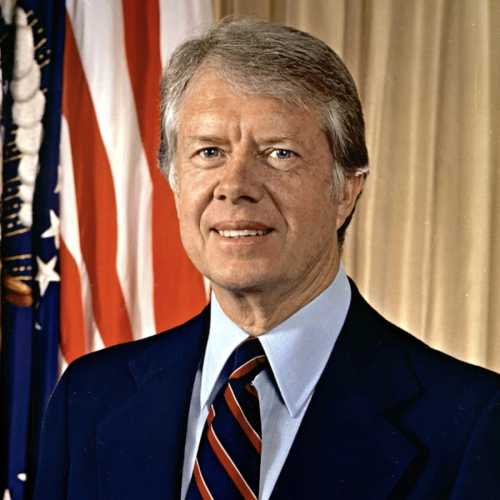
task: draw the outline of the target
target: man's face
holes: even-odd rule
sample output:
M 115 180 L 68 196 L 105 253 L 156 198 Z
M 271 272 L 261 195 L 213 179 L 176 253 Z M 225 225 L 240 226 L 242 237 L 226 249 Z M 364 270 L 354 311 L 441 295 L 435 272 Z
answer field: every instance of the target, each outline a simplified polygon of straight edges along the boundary
M 338 266 L 338 252 L 336 232 L 350 210 L 347 203 L 337 203 L 332 193 L 332 157 L 325 133 L 321 130 L 317 115 L 274 98 L 237 93 L 233 87 L 218 77 L 214 70 L 195 76 L 187 90 L 179 111 L 176 163 L 177 181 L 176 201 L 183 244 L 190 258 L 203 275 L 209 278 L 216 292 L 220 289 L 237 293 L 266 292 L 283 297 L 320 276 L 334 276 Z

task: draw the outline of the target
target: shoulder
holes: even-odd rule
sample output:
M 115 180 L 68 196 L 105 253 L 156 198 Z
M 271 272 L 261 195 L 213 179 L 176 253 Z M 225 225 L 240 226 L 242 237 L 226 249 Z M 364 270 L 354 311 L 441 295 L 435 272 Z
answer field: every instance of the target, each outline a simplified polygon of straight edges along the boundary
M 423 385 L 449 389 L 455 387 L 462 392 L 476 392 L 481 388 L 486 392 L 500 390 L 500 375 L 493 371 L 458 359 L 437 349 L 433 348 L 406 332 L 393 326 L 387 332 L 396 346 L 407 353 L 417 374 L 419 379 Z
M 455 358 L 428 345 L 419 339 L 388 321 L 368 304 L 361 296 L 352 282 L 353 300 L 350 313 L 356 316 L 355 323 L 357 328 L 361 328 L 365 332 L 360 336 L 371 337 L 371 349 L 379 352 L 384 364 L 395 367 L 400 366 L 402 361 L 409 366 L 422 390 L 428 394 L 438 395 L 443 402 L 458 401 L 483 405 L 488 400 L 496 398 L 500 390 L 500 375 L 483 367 L 477 366 Z
M 130 392 L 138 383 L 137 376 L 147 376 L 147 372 L 156 372 L 167 366 L 170 359 L 180 356 L 188 356 L 200 348 L 207 330 L 208 314 L 206 309 L 199 315 L 185 323 L 167 331 L 142 339 L 120 344 L 87 354 L 73 361 L 66 370 L 59 384 L 66 389 L 68 400 L 82 399 L 115 401 L 121 392 Z
M 394 352 L 407 359 L 420 388 L 421 397 L 415 407 L 417 419 L 423 420 L 432 418 L 441 425 L 443 430 L 448 425 L 450 430 L 455 427 L 459 428 L 463 425 L 472 430 L 479 421 L 486 415 L 500 425 L 500 375 L 488 369 L 465 362 L 433 348 L 406 332 L 388 323 L 386 334 Z
M 428 390 L 445 393 L 448 398 L 457 397 L 479 401 L 500 391 L 500 375 L 488 369 L 461 360 L 430 346 L 418 338 L 383 319 L 385 326 L 384 333 L 393 349 L 406 356 L 415 372 L 420 384 Z

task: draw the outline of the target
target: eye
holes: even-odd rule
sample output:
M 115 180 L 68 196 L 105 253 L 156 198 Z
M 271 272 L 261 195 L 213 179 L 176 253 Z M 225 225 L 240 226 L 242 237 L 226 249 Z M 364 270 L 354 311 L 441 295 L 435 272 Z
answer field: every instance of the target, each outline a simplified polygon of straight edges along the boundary
M 209 159 L 218 158 L 222 155 L 222 151 L 217 147 L 206 147 L 201 149 L 196 153 L 200 156 L 205 159 Z
M 269 155 L 272 159 L 283 160 L 289 159 L 297 155 L 293 151 L 286 149 L 278 148 L 273 150 L 272 150 Z

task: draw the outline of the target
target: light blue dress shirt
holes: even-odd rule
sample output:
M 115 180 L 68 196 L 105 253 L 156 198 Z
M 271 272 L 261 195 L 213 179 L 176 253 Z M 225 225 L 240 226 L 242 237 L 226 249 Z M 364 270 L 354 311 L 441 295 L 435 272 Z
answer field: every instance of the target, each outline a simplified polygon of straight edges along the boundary
M 261 372 L 253 381 L 259 396 L 262 432 L 262 443 L 259 499 L 267 500 L 270 496 L 309 404 L 315 387 L 322 373 L 344 323 L 351 299 L 350 286 L 344 271 L 340 268 L 334 281 L 316 298 L 283 322 L 259 337 L 278 387 L 274 384 L 266 371 Z M 181 499 L 185 497 L 191 478 L 197 451 L 210 405 L 224 383 L 220 376 L 223 367 L 234 349 L 250 336 L 227 317 L 212 293 L 211 302 L 211 318 L 209 336 L 203 364 L 203 370 L 199 369 L 196 376 L 191 399 L 188 421 L 182 479 Z

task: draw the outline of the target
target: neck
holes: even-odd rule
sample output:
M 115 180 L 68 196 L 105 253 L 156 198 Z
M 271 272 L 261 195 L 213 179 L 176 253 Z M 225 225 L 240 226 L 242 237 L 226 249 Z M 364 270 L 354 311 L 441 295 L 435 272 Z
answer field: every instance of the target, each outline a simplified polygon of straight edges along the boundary
M 226 315 L 242 329 L 251 335 L 256 336 L 263 334 L 284 321 L 319 295 L 332 283 L 338 271 L 339 263 L 337 259 L 327 270 L 323 268 L 321 272 L 308 274 L 308 279 L 286 286 L 270 286 L 255 290 L 229 290 L 212 283 L 212 288 L 219 304 Z

